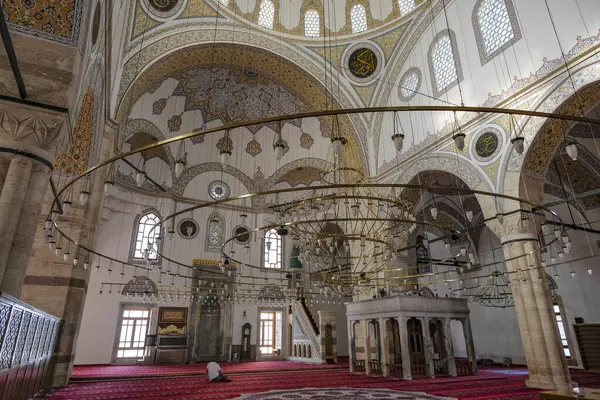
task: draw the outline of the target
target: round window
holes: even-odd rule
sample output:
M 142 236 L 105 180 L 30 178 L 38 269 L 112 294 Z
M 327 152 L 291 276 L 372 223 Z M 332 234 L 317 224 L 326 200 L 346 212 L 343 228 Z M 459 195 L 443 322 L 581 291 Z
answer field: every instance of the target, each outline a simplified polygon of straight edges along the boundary
M 209 195 L 215 200 L 221 200 L 229 197 L 230 191 L 229 187 L 225 182 L 219 181 L 213 181 L 209 186 Z
M 404 101 L 408 101 L 412 99 L 416 94 L 420 86 L 421 80 L 421 71 L 417 68 L 411 68 L 405 72 L 400 81 L 398 90 L 399 98 Z
M 249 229 L 245 226 L 239 226 L 234 229 L 233 235 L 235 238 L 236 242 L 240 243 L 241 244 L 245 244 L 249 242 L 250 240 L 250 236 Z

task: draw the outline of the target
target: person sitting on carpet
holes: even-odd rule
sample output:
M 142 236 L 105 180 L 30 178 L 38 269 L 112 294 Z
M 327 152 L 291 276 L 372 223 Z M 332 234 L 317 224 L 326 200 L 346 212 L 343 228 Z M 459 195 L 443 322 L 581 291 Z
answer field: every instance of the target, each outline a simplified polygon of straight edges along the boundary
M 219 364 L 215 362 L 209 362 L 207 366 L 207 374 L 209 378 L 210 382 L 230 382 L 231 380 L 226 376 L 220 373 L 221 369 L 221 368 Z

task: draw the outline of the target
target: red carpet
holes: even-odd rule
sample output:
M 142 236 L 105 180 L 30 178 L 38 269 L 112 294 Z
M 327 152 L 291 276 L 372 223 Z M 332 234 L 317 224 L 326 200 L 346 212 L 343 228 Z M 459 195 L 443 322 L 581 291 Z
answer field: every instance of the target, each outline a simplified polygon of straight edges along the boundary
M 249 373 L 250 364 L 245 369 L 245 373 L 233 372 L 236 367 L 244 364 L 222 364 L 223 371 L 233 379 L 230 383 L 211 383 L 203 376 L 156 378 L 94 382 L 76 382 L 51 394 L 47 399 L 54 400 L 99 400 L 104 399 L 121 400 L 143 399 L 156 400 L 232 399 L 244 394 L 263 392 L 274 390 L 290 390 L 302 388 L 338 388 L 342 387 L 388 389 L 403 391 L 425 392 L 431 395 L 472 400 L 494 399 L 501 400 L 527 400 L 537 398 L 539 390 L 525 387 L 524 381 L 528 376 L 523 374 L 523 369 L 489 369 L 480 371 L 478 376 L 453 378 L 449 377 L 408 381 L 378 376 L 351 373 L 346 370 L 321 368 L 296 371 L 284 370 L 299 365 L 291 362 L 281 362 L 278 372 L 267 372 L 262 363 L 254 363 L 253 368 L 261 368 L 263 372 Z M 600 375 L 575 372 L 572 377 L 581 387 L 600 387 Z M 179 366 L 184 370 L 189 367 Z M 285 368 L 286 363 L 291 365 Z
M 182 365 L 122 366 L 98 365 L 88 365 L 74 366 L 71 381 L 97 379 L 132 378 L 141 377 L 165 377 L 174 376 L 197 375 L 205 373 L 207 363 L 200 363 L 196 364 Z M 283 361 L 268 361 L 252 362 L 230 363 L 221 363 L 222 367 L 229 373 L 261 372 L 306 370 L 323 369 L 348 369 L 348 359 L 337 364 L 316 364 L 299 362 Z

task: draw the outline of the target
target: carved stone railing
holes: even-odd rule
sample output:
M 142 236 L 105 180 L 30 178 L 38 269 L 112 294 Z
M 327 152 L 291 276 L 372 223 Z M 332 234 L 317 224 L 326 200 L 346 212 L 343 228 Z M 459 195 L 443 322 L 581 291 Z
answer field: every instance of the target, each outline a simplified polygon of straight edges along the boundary
M 298 318 L 298 321 L 301 325 L 309 339 L 311 344 L 312 355 L 311 360 L 315 362 L 322 362 L 321 357 L 321 341 L 319 335 L 315 331 L 311 322 L 302 304 L 297 302 L 292 305 L 292 313 L 294 317 Z
M 320 334 L 318 325 L 317 320 L 315 316 L 315 313 L 310 309 L 305 300 L 305 298 L 301 298 L 301 303 L 310 323 L 314 330 L 317 336 Z
M 40 311 L 12 297 L 0 292 L 0 400 L 23 400 L 31 398 L 49 386 L 52 370 L 51 360 L 60 325 L 60 319 Z

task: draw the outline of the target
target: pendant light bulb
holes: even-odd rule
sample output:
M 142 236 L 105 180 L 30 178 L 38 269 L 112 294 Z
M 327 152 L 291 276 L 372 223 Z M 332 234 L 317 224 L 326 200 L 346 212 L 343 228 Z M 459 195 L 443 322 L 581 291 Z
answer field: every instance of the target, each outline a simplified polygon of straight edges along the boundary
M 513 147 L 517 153 L 517 154 L 522 155 L 524 152 L 524 137 L 520 136 L 519 136 L 512 139 L 511 142 L 513 146 Z
M 572 278 L 575 278 L 576 274 L 577 273 L 573 270 L 571 270 L 570 274 Z
M 104 192 L 105 196 L 109 196 L 111 191 L 111 189 L 114 185 L 114 182 L 110 181 L 105 181 L 104 184 Z
M 332 139 L 332 148 L 334 156 L 338 156 L 341 154 L 343 142 L 342 143 L 342 138 L 338 137 Z
M 472 222 L 473 218 L 473 211 L 471 210 L 467 210 L 466 213 L 467 220 L 470 222 Z
M 571 142 L 565 146 L 565 149 L 570 158 L 574 161 L 577 161 L 578 155 L 578 150 L 577 146 L 575 142 Z
M 281 160 L 282 156 L 283 158 L 284 148 L 284 144 L 282 140 L 280 139 L 273 145 L 277 161 Z
M 591 267 L 588 267 L 586 270 L 589 275 L 592 275 L 593 271 Z
M 77 265 L 79 261 L 78 255 L 77 257 L 76 255 L 73 259 L 73 265 L 76 266 L 77 266 Z
M 454 139 L 455 146 L 459 151 L 463 151 L 465 146 L 465 139 L 466 135 L 462 132 L 459 132 L 453 136 L 453 141 Z
M 438 211 L 436 207 L 434 206 L 433 208 L 432 206 L 430 210 L 432 218 L 435 220 L 436 220 L 438 215 Z
M 403 147 L 403 142 L 405 135 L 403 134 L 395 134 L 391 137 L 392 139 L 396 150 L 399 154 L 402 151 Z
M 175 164 L 175 174 L 177 178 L 179 178 L 183 172 L 185 167 L 185 164 L 181 161 L 177 161 Z
M 85 261 L 83 265 L 84 270 L 87 270 L 89 267 L 89 262 L 87 261 Z
M 72 202 L 67 200 L 62 203 L 62 207 L 63 211 L 64 214 L 68 214 L 68 213 L 70 210 L 72 203 Z
M 141 171 L 136 173 L 136 184 L 138 187 L 142 187 L 142 186 L 145 181 L 146 176 L 145 172 Z
M 79 201 L 80 205 L 84 206 L 87 202 L 89 198 L 89 192 L 85 191 L 81 191 L 79 194 Z

